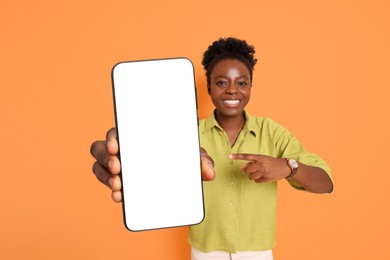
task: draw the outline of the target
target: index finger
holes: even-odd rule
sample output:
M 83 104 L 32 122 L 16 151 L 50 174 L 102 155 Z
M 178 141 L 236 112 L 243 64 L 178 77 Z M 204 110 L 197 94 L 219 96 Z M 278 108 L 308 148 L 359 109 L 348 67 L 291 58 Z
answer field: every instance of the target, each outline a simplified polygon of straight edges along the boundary
M 257 162 L 259 158 L 258 159 L 258 155 L 252 154 L 237 153 L 235 154 L 229 154 L 229 158 L 233 160 L 244 160 L 253 162 Z

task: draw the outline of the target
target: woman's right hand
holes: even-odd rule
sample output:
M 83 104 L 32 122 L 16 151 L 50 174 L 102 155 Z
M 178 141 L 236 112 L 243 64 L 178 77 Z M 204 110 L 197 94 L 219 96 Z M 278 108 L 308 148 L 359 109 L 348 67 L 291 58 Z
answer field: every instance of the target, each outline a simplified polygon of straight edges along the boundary
M 112 199 L 116 202 L 122 202 L 122 184 L 119 175 L 121 168 L 119 157 L 118 158 L 119 148 L 117 137 L 116 128 L 111 128 L 106 135 L 106 140 L 101 140 L 93 142 L 90 149 L 91 155 L 96 159 L 92 169 L 97 179 L 111 189 L 112 193 Z M 201 162 L 201 173 L 203 181 L 209 181 L 215 179 L 214 163 L 212 158 L 207 154 L 206 149 L 200 148 Z
M 96 141 L 92 144 L 90 150 L 91 154 L 96 160 L 94 164 L 92 169 L 94 173 L 98 180 L 107 186 L 112 190 L 112 199 L 116 202 L 122 202 L 122 194 L 121 190 L 122 186 L 121 181 L 119 175 L 121 167 L 118 155 L 119 149 L 117 138 L 116 128 L 112 128 L 107 132 L 106 136 L 106 140 L 102 140 Z

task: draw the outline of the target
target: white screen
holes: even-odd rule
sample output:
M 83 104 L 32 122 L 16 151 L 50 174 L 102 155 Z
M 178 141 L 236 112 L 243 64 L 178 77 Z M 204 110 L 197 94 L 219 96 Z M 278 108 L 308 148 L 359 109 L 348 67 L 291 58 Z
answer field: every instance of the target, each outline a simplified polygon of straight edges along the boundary
M 122 170 L 122 179 L 124 202 L 123 201 L 125 224 L 129 230 L 136 231 L 162 228 L 196 224 L 201 222 L 204 216 L 203 195 L 200 168 L 200 158 L 196 95 L 193 65 L 186 57 L 169 59 L 123 62 L 116 65 L 112 72 L 114 101 Z

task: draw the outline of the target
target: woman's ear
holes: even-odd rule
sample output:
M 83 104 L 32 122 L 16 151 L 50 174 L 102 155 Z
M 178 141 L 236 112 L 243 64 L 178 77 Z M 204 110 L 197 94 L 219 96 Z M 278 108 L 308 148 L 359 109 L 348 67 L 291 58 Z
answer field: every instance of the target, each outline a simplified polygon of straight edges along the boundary
M 207 85 L 208 94 L 211 95 L 211 89 L 209 85 Z

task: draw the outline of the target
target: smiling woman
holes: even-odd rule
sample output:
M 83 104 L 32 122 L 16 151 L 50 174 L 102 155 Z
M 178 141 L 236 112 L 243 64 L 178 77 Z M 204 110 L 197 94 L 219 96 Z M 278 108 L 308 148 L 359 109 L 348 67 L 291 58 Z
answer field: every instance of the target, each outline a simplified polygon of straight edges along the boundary
M 232 38 L 221 39 L 214 42 L 204 54 L 203 64 L 206 71 L 208 92 L 215 107 L 214 113 L 207 120 L 201 120 L 199 126 L 201 145 L 215 163 L 215 180 L 204 183 L 206 216 L 202 224 L 190 227 L 189 240 L 193 248 L 192 259 L 212 259 L 220 256 L 230 259 L 231 255 L 237 255 L 245 259 L 272 259 L 272 249 L 275 244 L 275 230 L 276 192 L 277 182 L 286 178 L 293 187 L 318 193 L 332 192 L 333 187 L 329 167 L 322 159 L 307 151 L 288 130 L 269 119 L 250 116 L 245 110 L 251 95 L 253 69 L 256 63 L 254 47 L 239 39 Z M 294 162 L 299 166 L 292 169 L 289 165 Z
M 243 259 L 272 259 L 272 250 L 275 245 L 276 207 L 277 182 L 285 179 L 296 189 L 305 190 L 317 193 L 329 193 L 334 189 L 328 165 L 319 157 L 307 151 L 288 130 L 270 119 L 252 116 L 245 111 L 251 95 L 253 69 L 256 63 L 254 47 L 239 39 L 233 38 L 221 38 L 213 43 L 204 54 L 203 64 L 206 71 L 208 92 L 216 109 L 209 118 L 199 121 L 199 133 L 201 148 L 202 173 L 206 216 L 202 223 L 189 227 L 189 242 L 192 247 L 192 260 L 214 259 L 220 256 L 224 259 L 231 259 L 232 255 L 237 255 Z M 96 159 L 94 171 L 97 178 L 112 188 L 114 201 L 121 201 L 119 172 L 114 169 L 120 169 L 120 162 L 118 158 L 118 149 L 111 149 L 117 146 L 115 130 L 110 130 L 106 141 L 96 141 L 90 149 Z

